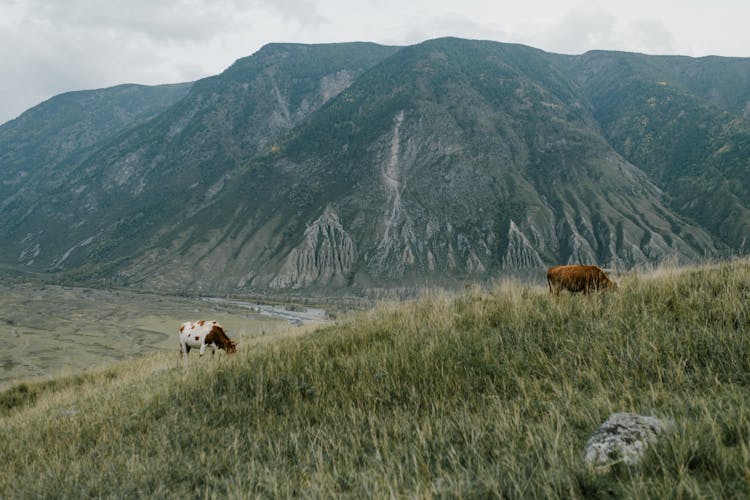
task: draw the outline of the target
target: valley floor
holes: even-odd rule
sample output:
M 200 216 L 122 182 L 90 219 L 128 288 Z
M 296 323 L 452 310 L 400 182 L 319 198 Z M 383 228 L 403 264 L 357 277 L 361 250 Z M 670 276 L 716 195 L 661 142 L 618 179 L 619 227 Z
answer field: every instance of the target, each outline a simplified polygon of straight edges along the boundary
M 44 285 L 0 285 L 0 388 L 20 379 L 72 373 L 85 369 L 156 352 L 174 352 L 176 364 L 179 360 L 177 329 L 181 322 L 200 319 L 216 319 L 228 330 L 230 336 L 240 341 L 288 330 L 290 320 L 297 324 L 325 321 L 325 313 L 322 309 L 290 311 L 283 306 L 223 300 L 208 300 L 121 291 Z

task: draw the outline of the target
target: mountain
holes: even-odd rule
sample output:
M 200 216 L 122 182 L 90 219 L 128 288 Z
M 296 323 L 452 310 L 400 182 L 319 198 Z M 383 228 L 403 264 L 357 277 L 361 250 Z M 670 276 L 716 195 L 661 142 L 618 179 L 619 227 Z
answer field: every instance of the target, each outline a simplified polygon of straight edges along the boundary
M 2 170 L 3 181 L 0 185 L 0 198 L 3 209 L 15 198 L 23 195 L 25 191 L 44 190 L 39 184 L 55 184 L 64 177 L 61 168 L 65 163 L 74 165 L 84 152 L 105 141 L 111 139 L 124 130 L 155 117 L 184 96 L 192 84 L 160 85 L 162 86 L 122 85 L 106 89 L 65 93 L 52 98 L 29 110 L 14 120 L 0 126 L 0 166 Z
M 593 52 L 577 60 L 572 69 L 593 107 L 593 112 L 606 140 L 629 161 L 644 171 L 663 189 L 671 195 L 671 207 L 712 231 L 719 239 L 741 253 L 747 252 L 748 243 L 745 239 L 750 232 L 750 121 L 750 59 L 716 58 L 652 57 L 636 54 Z
M 52 186 L 36 191 L 23 200 L 11 199 L 0 215 L 0 225 L 11 240 L 3 250 L 27 267 L 53 270 L 76 269 L 80 272 L 102 275 L 138 251 L 149 237 L 158 237 L 161 230 L 172 226 L 210 200 L 231 176 L 236 167 L 271 146 L 269 141 L 293 127 L 337 93 L 361 72 L 396 49 L 372 44 L 357 43 L 314 47 L 280 44 L 266 46 L 254 56 L 239 60 L 220 75 L 197 81 L 180 100 L 153 118 L 123 131 L 117 138 L 99 141 L 98 147 L 82 151 L 83 159 L 65 165 L 65 175 Z
M 55 176 L 20 196 L 4 195 L 0 218 L 2 264 L 81 280 L 193 293 L 299 292 L 304 293 L 376 293 L 381 289 L 460 284 L 508 274 L 537 275 L 547 264 L 589 262 L 620 269 L 672 259 L 687 261 L 745 252 L 749 203 L 748 127 L 750 60 L 670 57 L 596 51 L 577 56 L 554 55 L 526 46 L 448 38 L 406 47 L 387 47 L 365 43 L 311 45 L 273 44 L 235 63 L 222 74 L 195 82 L 184 95 L 153 116 L 78 147 L 54 165 Z M 14 168 L 0 149 L 0 170 L 10 180 Z M 0 126 L 1 144 L 12 144 L 18 132 Z
M 75 152 L 85 149 L 112 137 L 128 127 L 148 120 L 158 115 L 185 95 L 192 83 L 170 85 L 148 86 L 127 84 L 105 89 L 70 92 L 56 96 L 27 111 L 17 118 L 0 126 L 0 159 L 4 170 L 43 167 L 59 163 Z

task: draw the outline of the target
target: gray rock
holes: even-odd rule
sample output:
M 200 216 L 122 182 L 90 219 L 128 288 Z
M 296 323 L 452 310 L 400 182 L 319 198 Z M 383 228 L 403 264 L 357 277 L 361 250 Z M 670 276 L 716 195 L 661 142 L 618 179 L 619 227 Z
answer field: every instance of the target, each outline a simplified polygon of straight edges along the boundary
M 627 465 L 635 465 L 639 463 L 648 445 L 656 442 L 658 436 L 671 430 L 673 423 L 650 416 L 646 416 L 630 413 L 613 413 L 589 439 L 586 446 L 584 459 L 587 464 L 597 467 L 606 467 L 621 462 Z
M 329 206 L 324 211 L 322 215 L 306 229 L 302 243 L 290 252 L 281 270 L 271 283 L 271 287 L 276 289 L 287 288 L 296 289 L 315 284 L 324 285 L 332 283 L 343 284 L 357 261 L 356 247 L 353 240 L 343 227 L 334 209 Z

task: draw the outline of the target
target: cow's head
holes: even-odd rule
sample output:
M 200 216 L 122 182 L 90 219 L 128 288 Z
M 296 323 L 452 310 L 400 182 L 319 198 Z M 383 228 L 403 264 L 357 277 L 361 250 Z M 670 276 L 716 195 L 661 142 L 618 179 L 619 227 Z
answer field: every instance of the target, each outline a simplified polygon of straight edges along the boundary
M 207 344 L 213 342 L 219 348 L 224 350 L 228 354 L 232 354 L 236 352 L 236 347 L 237 343 L 229 338 L 223 328 L 217 323 L 213 325 L 211 330 L 205 339 Z
M 603 281 L 600 285 L 600 289 L 601 288 L 605 290 L 616 290 L 618 287 L 617 283 L 616 283 L 605 276 Z
M 225 346 L 223 347 L 227 354 L 232 354 L 236 353 L 236 347 L 237 343 L 235 341 L 229 340 L 227 344 L 223 345 Z

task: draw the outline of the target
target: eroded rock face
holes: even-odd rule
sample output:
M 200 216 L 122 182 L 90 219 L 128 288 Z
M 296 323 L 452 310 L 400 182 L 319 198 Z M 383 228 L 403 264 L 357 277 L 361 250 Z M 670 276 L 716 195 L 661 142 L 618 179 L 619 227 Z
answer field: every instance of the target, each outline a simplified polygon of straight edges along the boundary
M 590 438 L 586 444 L 584 460 L 589 465 L 596 467 L 607 467 L 616 463 L 623 463 L 627 465 L 635 465 L 639 463 L 649 444 L 655 443 L 659 436 L 672 429 L 674 423 L 651 416 L 644 416 L 632 413 L 613 413 Z
M 304 241 L 290 252 L 282 268 L 276 277 L 270 283 L 271 288 L 299 288 L 314 285 L 343 284 L 355 263 L 357 256 L 354 242 L 344 229 L 337 214 L 332 208 L 328 207 L 324 210 L 323 214 L 306 229 Z
M 536 268 L 543 268 L 544 264 L 540 256 L 524 233 L 520 230 L 513 220 L 511 220 L 508 232 L 508 246 L 502 262 L 503 267 L 507 269 Z

